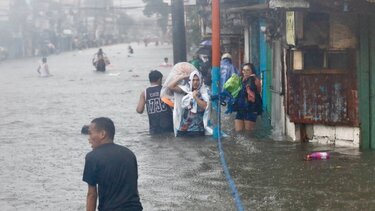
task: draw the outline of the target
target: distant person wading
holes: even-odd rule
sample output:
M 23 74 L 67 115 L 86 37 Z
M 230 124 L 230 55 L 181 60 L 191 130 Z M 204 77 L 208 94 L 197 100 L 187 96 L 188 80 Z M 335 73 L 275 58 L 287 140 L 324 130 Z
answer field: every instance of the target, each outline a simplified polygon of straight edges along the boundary
M 48 58 L 44 57 L 43 56 L 41 64 L 38 66 L 37 71 L 41 77 L 47 77 L 51 76 L 50 71 L 49 73 L 49 68 L 47 63 L 47 59 Z
M 95 53 L 93 60 L 92 58 L 92 62 L 93 66 L 95 66 L 97 71 L 104 72 L 106 71 L 106 65 L 109 65 L 110 63 L 108 58 L 101 48 L 100 48 L 96 54 Z

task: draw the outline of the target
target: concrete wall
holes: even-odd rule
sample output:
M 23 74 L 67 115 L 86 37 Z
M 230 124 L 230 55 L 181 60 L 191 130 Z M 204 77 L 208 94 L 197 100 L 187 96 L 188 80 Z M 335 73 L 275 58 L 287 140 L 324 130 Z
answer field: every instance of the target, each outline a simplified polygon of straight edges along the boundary
M 284 114 L 285 110 L 283 105 L 282 84 L 282 73 L 283 75 L 282 66 L 282 53 L 281 40 L 276 40 L 272 43 L 273 55 L 272 74 L 267 80 L 271 81 L 271 90 L 272 98 L 271 103 L 272 101 L 271 110 L 271 125 L 273 129 L 272 138 L 275 140 L 283 140 L 285 132 L 285 118 Z
M 300 141 L 300 137 L 299 128 L 298 124 L 291 122 L 288 115 L 286 115 L 285 122 L 285 127 L 286 135 L 290 141 Z
M 360 145 L 359 140 L 360 133 L 359 131 L 359 127 L 337 126 L 314 125 L 313 125 L 313 135 L 311 142 L 330 144 L 334 144 L 338 146 L 346 146 L 359 148 Z
M 317 125 L 306 125 L 306 129 L 307 137 L 310 139 L 309 142 L 315 143 L 335 145 L 338 146 L 344 146 L 358 148 L 360 147 L 360 132 L 359 127 L 339 126 L 331 126 L 321 125 L 315 124 Z M 296 124 L 290 121 L 288 115 L 286 118 L 286 134 L 290 141 L 300 141 L 300 137 L 299 124 Z

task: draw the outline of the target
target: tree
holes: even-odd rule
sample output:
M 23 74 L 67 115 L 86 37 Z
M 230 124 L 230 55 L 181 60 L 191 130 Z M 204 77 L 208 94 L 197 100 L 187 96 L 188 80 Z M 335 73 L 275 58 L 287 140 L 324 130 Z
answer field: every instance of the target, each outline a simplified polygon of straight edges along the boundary
M 146 4 L 145 8 L 143 11 L 144 15 L 148 16 L 146 17 L 151 17 L 152 15 L 156 15 L 158 19 L 157 18 L 157 22 L 163 33 L 164 34 L 166 33 L 167 29 L 169 13 L 170 13 L 170 9 L 167 3 L 164 3 L 163 0 L 143 0 Z
M 130 31 L 133 29 L 131 29 L 134 25 L 135 22 L 133 18 L 132 18 L 128 15 L 126 13 L 122 13 L 124 14 L 121 14 L 117 21 L 119 29 L 120 34 L 129 41 L 131 41 L 135 38 L 133 37 L 129 37 Z
M 187 30 L 186 31 L 187 45 L 189 48 L 195 45 L 196 46 L 198 46 L 201 40 L 200 26 L 199 23 L 199 14 L 198 16 L 199 11 L 198 7 L 194 6 L 190 6 L 192 7 L 186 9 L 186 28 Z

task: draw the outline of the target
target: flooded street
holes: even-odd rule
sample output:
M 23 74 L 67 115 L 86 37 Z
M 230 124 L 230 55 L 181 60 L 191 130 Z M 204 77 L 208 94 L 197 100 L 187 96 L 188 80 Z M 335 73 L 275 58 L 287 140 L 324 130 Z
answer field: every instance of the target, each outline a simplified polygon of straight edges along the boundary
M 129 58 L 127 54 L 127 45 L 119 45 L 102 47 L 112 63 L 106 73 L 96 73 L 91 63 L 92 56 L 98 49 L 92 49 L 65 53 L 48 57 L 48 62 L 52 76 L 48 78 L 39 78 L 36 72 L 39 58 L 5 61 L 0 64 L 0 116 L 1 120 L 0 141 L 0 209 L 5 211 L 22 210 L 85 210 L 87 185 L 82 179 L 85 154 L 91 150 L 86 135 L 80 135 L 81 127 L 96 117 L 103 116 L 109 117 L 114 121 L 116 128 L 115 142 L 130 148 L 137 156 L 139 168 L 139 192 L 144 210 L 236 210 L 235 204 L 221 166 L 216 142 L 210 137 L 189 139 L 183 138 L 175 138 L 173 134 L 152 137 L 148 135 L 148 120 L 146 114 L 137 114 L 135 110 L 140 94 L 148 84 L 148 74 L 151 69 L 159 69 L 166 78 L 170 68 L 158 67 L 166 56 L 172 61 L 172 47 L 164 45 L 144 47 L 133 44 L 135 54 Z M 268 139 L 269 129 L 263 127 L 264 123 L 258 122 L 258 131 L 250 136 L 241 134 L 234 134 L 232 130 L 233 117 L 223 116 L 223 126 L 229 137 L 223 139 L 224 150 L 230 172 L 237 187 L 245 210 L 371 210 L 375 208 L 375 178 L 374 152 L 362 152 L 356 149 L 281 141 L 276 142 Z M 303 162 L 304 154 L 314 150 L 331 151 L 331 160 Z

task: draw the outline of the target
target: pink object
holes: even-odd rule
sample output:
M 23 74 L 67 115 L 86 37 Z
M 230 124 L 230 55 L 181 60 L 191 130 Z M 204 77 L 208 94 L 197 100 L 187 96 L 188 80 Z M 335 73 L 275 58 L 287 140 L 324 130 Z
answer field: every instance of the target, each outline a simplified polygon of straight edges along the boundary
M 329 152 L 313 152 L 309 154 L 307 154 L 305 159 L 309 161 L 312 160 L 325 160 L 330 159 L 330 155 Z

